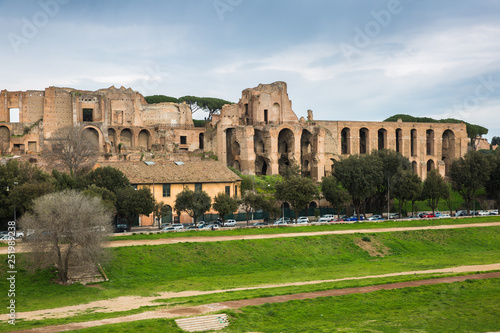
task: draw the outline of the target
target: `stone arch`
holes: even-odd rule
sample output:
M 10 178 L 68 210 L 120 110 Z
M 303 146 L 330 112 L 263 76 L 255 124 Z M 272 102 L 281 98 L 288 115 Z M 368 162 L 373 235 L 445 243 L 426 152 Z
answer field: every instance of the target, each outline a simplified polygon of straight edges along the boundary
M 266 175 L 268 174 L 269 166 L 269 161 L 265 158 L 262 156 L 258 156 L 256 157 L 255 166 L 255 171 L 256 175 Z
M 456 156 L 455 155 L 455 135 L 453 131 L 448 129 L 443 133 L 442 138 L 442 159 L 445 165 L 445 175 L 448 176 L 449 174 L 449 170 L 452 163 Z
M 412 129 L 411 132 L 411 156 L 417 156 L 418 149 L 417 142 L 417 131 L 416 129 Z
M 387 148 L 387 130 L 382 128 L 378 130 L 378 150 L 388 149 Z
M 93 127 L 86 127 L 82 129 L 81 134 L 81 139 L 89 142 L 97 149 L 99 149 L 101 140 L 101 134 L 99 130 Z
M 234 128 L 228 128 L 226 131 L 226 150 L 227 166 L 233 166 L 235 161 L 239 161 L 240 157 L 240 146 L 238 142 L 236 140 L 236 129 Z
M 359 131 L 359 153 L 362 154 L 367 154 L 369 151 L 369 130 L 366 128 L 361 128 Z
M 111 147 L 115 147 L 116 141 L 116 133 L 115 129 L 111 128 L 108 128 L 108 139 L 110 143 Z
M 172 219 L 173 212 L 172 207 L 169 205 L 164 205 L 161 211 L 161 222 L 164 223 L 172 223 L 173 217 Z
M 435 143 L 434 136 L 434 132 L 432 129 L 428 129 L 426 132 L 426 155 L 434 155 L 434 141 Z
M 418 175 L 418 165 L 416 161 L 413 161 L 412 164 L 412 169 L 413 173 Z
M 10 129 L 6 126 L 0 126 L 0 153 L 5 154 L 10 150 Z
M 279 166 L 279 173 L 282 174 L 285 170 L 285 168 L 291 165 L 293 157 L 294 147 L 294 134 L 289 128 L 285 128 L 280 131 L 278 138 L 278 152 L 280 157 L 278 162 Z
M 131 129 L 127 128 L 125 129 L 123 129 L 120 133 L 120 143 L 126 147 L 127 148 L 133 147 L 133 134 Z
M 241 171 L 241 169 L 240 162 L 237 160 L 236 159 L 233 163 L 232 167 L 237 170 L 240 171 Z
M 311 165 L 313 158 L 313 135 L 308 130 L 304 129 L 301 136 L 301 170 L 302 176 L 309 177 L 311 176 Z
M 281 116 L 281 109 L 280 104 L 276 103 L 274 103 L 271 110 L 272 110 L 271 114 L 274 119 L 281 119 L 280 114 Z
M 150 140 L 151 134 L 150 136 L 150 132 L 144 129 L 140 131 L 138 137 L 138 146 L 144 149 L 148 150 L 150 147 Z
M 260 130 L 255 129 L 254 132 L 254 153 L 257 155 L 261 155 L 266 154 L 266 140 L 264 136 L 264 132 Z
M 434 169 L 435 167 L 435 165 L 434 160 L 430 159 L 427 162 L 427 172 L 428 172 Z
M 351 137 L 350 128 L 348 128 L 346 127 L 342 129 L 341 134 L 341 154 L 347 155 L 345 154 L 351 154 Z
M 398 152 L 402 154 L 403 140 L 403 136 L 402 129 L 397 128 L 395 134 L 396 132 L 396 152 Z

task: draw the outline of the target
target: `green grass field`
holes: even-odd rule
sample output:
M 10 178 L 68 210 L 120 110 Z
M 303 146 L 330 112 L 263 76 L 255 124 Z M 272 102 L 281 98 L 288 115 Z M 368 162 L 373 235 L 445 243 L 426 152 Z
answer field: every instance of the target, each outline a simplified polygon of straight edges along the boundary
M 354 234 L 204 243 L 184 243 L 155 246 L 135 246 L 109 249 L 113 259 L 104 266 L 110 282 L 100 283 L 101 289 L 85 287 L 81 285 L 60 286 L 51 282 L 55 277 L 54 271 L 48 270 L 32 274 L 19 270 L 16 290 L 17 311 L 27 311 L 71 305 L 126 295 L 138 295 L 149 296 L 162 291 L 203 290 L 216 290 L 247 286 L 373 275 L 404 271 L 422 270 L 465 265 L 498 263 L 500 258 L 500 227 L 462 229 L 407 231 L 402 232 Z M 231 299 L 238 299 L 301 292 L 396 281 L 404 281 L 410 277 L 394 277 L 367 281 L 354 281 L 311 286 L 275 288 L 271 290 L 231 293 L 158 302 L 159 306 L 173 301 L 179 304 L 200 304 Z M 372 256 L 355 243 L 363 239 L 385 256 Z M 117 315 L 90 313 L 72 320 L 88 320 Z M 73 321 L 66 319 L 30 323 L 34 326 Z M 7 290 L 5 267 L 0 277 L 0 288 Z M 4 305 L 8 300 L 5 294 L 1 296 Z M 5 331 L 8 327 L 2 324 L 0 330 Z M 16 328 L 30 327 L 24 323 Z M 127 313 L 141 312 L 135 310 Z
M 448 332 L 453 333 L 498 331 L 500 327 L 498 303 L 500 303 L 500 278 L 476 281 L 469 280 L 464 282 L 407 288 L 398 290 L 380 291 L 364 294 L 358 294 L 293 301 L 240 308 L 239 311 L 223 311 L 230 315 L 230 325 L 221 332 L 264 332 L 268 333 L 279 332 L 377 332 Z M 76 332 L 121 332 L 125 331 L 172 332 L 182 332 L 171 319 L 156 319 L 110 325 L 75 331 Z

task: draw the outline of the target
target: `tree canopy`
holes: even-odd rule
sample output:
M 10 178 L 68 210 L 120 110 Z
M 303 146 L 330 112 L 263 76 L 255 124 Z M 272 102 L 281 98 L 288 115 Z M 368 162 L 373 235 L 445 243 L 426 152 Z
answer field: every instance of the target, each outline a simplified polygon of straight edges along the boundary
M 178 212 L 184 211 L 193 218 L 196 224 L 198 217 L 202 216 L 210 209 L 211 205 L 211 198 L 206 192 L 201 190 L 193 191 L 186 187 L 176 196 L 174 209 Z
M 154 104 L 168 102 L 174 103 L 178 103 L 179 101 L 177 98 L 163 95 L 151 95 L 153 96 L 148 96 L 144 97 L 148 104 Z
M 81 132 L 79 127 L 67 127 L 56 130 L 49 140 L 51 143 L 51 150 L 44 151 L 44 153 L 53 163 L 61 165 L 67 168 L 71 176 L 76 177 L 88 171 L 94 164 L 97 158 L 99 152 L 98 145 L 95 138 L 88 132 Z
M 102 204 L 99 198 L 87 196 L 75 191 L 69 190 L 45 195 L 34 200 L 33 211 L 25 214 L 18 223 L 27 235 L 25 241 L 31 250 L 28 254 L 33 268 L 45 268 L 53 265 L 57 268 L 59 284 L 67 284 L 69 280 L 69 270 L 72 265 L 85 266 L 95 265 L 103 256 L 102 246 L 111 230 L 111 214 Z
M 365 204 L 367 199 L 374 195 L 377 191 L 377 186 L 384 181 L 383 174 L 383 164 L 380 158 L 375 155 L 352 155 L 347 158 L 334 163 L 334 175 L 339 180 L 342 185 L 349 193 L 351 195 L 354 207 L 358 216 L 358 220 L 360 220 L 360 213 L 362 204 Z
M 154 200 L 150 191 L 149 188 L 142 188 L 137 190 L 132 187 L 124 187 L 126 188 L 119 189 L 116 193 L 117 201 L 116 202 L 117 213 L 122 216 L 128 218 L 128 222 L 133 216 L 142 215 L 148 215 L 152 213 L 154 209 Z
M 319 195 L 319 188 L 310 178 L 293 175 L 284 179 L 280 182 L 276 184 L 275 198 L 284 202 L 288 202 L 292 207 L 295 217 L 303 209 L 307 208 L 307 205 Z
M 470 214 L 471 203 L 475 197 L 476 192 L 485 184 L 489 177 L 490 171 L 490 167 L 487 159 L 485 155 L 479 152 L 474 151 L 470 151 L 462 158 L 455 160 L 450 167 L 450 175 L 452 182 L 453 189 L 461 195 L 467 207 L 467 213 Z
M 434 213 L 438 205 L 440 199 L 446 199 L 448 195 L 448 188 L 444 180 L 436 169 L 434 169 L 428 172 L 427 177 L 423 184 L 422 193 L 422 197 L 427 200 L 429 205 Z
M 488 129 L 484 127 L 477 125 L 471 124 L 464 121 L 452 118 L 443 119 L 437 120 L 432 118 L 424 117 L 416 117 L 408 115 L 402 114 L 397 114 L 384 120 L 384 121 L 389 122 L 396 122 L 399 118 L 404 122 L 413 122 L 436 123 L 462 123 L 466 124 L 467 132 L 469 138 L 474 138 L 478 136 L 486 135 L 488 133 Z
M 324 197 L 336 211 L 339 216 L 342 210 L 351 200 L 351 198 L 348 191 L 342 187 L 342 186 L 335 176 L 327 176 L 322 179 L 321 190 Z
M 218 213 L 224 224 L 225 218 L 225 216 L 236 211 L 238 208 L 238 200 L 234 198 L 231 197 L 225 193 L 221 192 L 215 196 L 214 201 L 212 206 L 214 210 Z
M 130 186 L 130 182 L 123 172 L 115 168 L 107 166 L 109 167 L 100 167 L 95 169 L 91 171 L 83 177 L 85 181 L 89 184 L 93 184 L 98 187 L 105 188 L 114 193 L 116 193 L 119 189 L 124 188 Z

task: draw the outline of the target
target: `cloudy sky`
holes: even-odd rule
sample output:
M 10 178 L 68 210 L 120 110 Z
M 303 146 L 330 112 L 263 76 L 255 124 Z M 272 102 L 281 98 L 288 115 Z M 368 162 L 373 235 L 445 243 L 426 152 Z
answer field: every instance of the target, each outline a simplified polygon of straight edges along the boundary
M 305 116 L 308 109 L 313 109 L 315 120 L 368 120 L 379 121 L 398 113 L 439 118 L 455 118 L 484 126 L 490 130 L 486 137 L 500 136 L 500 0 L 187 0 L 22 0 L 0 0 L 1 61 L 0 90 L 41 90 L 50 86 L 60 86 L 91 90 L 116 86 L 130 87 L 146 95 L 163 94 L 177 97 L 188 95 L 218 97 L 237 103 L 243 89 L 277 81 L 286 81 L 293 109 L 299 116 Z

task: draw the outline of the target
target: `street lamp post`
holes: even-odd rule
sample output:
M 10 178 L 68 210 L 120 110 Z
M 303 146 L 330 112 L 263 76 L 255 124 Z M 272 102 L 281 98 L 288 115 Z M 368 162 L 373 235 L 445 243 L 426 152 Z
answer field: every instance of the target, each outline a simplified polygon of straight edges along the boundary
M 16 208 L 16 204 L 14 199 L 14 221 L 17 225 L 17 219 Z M 13 183 L 14 187 L 14 191 L 15 190 L 15 186 L 18 185 L 18 182 L 15 182 Z M 9 186 L 7 186 L 6 191 L 8 192 L 10 191 Z

